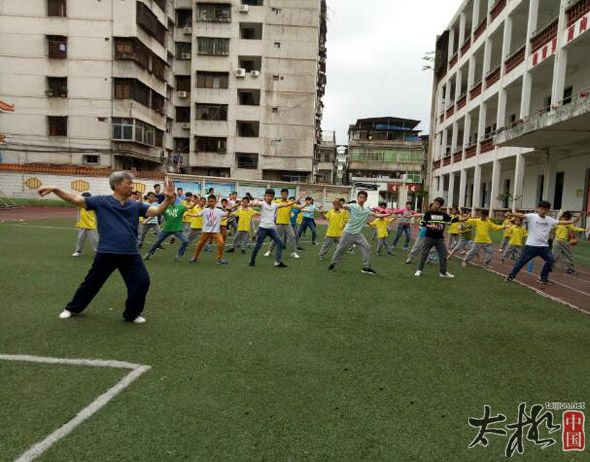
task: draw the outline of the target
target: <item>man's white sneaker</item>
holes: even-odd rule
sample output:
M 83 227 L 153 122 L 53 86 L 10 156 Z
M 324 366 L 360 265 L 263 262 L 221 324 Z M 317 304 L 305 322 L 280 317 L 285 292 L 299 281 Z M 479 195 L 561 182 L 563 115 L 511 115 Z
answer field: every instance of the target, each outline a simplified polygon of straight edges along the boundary
M 292 252 L 291 254 L 291 258 L 292 257 L 296 259 L 299 259 L 300 257 L 296 252 Z
M 62 319 L 67 319 L 71 317 L 72 315 L 72 314 L 69 310 L 65 309 L 59 314 L 59 318 Z
M 420 277 L 422 275 L 422 271 L 421 270 L 417 270 L 414 275 L 416 277 Z
M 79 252 L 74 252 L 72 255 L 72 257 L 80 257 L 81 255 L 81 253 Z
M 443 278 L 452 278 L 456 277 L 452 274 L 448 272 L 444 273 L 440 273 L 440 277 Z
M 141 316 L 137 316 L 133 321 L 133 323 L 140 324 L 142 324 L 146 322 L 146 320 L 145 318 Z
M 269 249 L 268 251 L 264 253 L 264 257 L 269 257 L 271 255 L 271 251 Z

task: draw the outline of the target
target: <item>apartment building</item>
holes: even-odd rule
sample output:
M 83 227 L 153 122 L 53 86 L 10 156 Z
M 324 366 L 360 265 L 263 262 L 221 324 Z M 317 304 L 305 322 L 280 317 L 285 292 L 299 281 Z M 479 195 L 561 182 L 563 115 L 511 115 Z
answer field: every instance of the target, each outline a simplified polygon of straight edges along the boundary
M 321 136 L 321 141 L 318 147 L 316 160 L 317 164 L 317 174 L 316 179 L 318 183 L 329 184 L 335 184 L 336 180 L 337 166 L 337 152 L 336 135 L 335 131 L 322 131 Z
M 29 0 L 21 2 L 0 2 L 0 97 L 16 107 L 15 113 L 0 114 L 0 130 L 7 138 L 1 149 L 1 162 L 81 164 L 147 170 L 172 170 L 205 175 L 254 179 L 314 182 L 318 179 L 318 152 L 321 141 L 322 98 L 326 83 L 326 0 L 225 0 Z
M 449 204 L 498 211 L 505 209 L 533 209 L 540 199 L 549 200 L 555 210 L 589 211 L 590 151 L 588 147 L 590 114 L 590 0 L 465 0 L 455 14 L 449 26 L 437 40 L 428 175 L 431 196 L 444 196 Z
M 176 84 L 173 98 L 176 114 L 173 130 L 175 150 L 184 153 L 184 170 L 194 174 L 251 179 L 309 182 L 317 181 L 318 150 L 321 140 L 322 99 L 326 83 L 326 0 L 296 0 L 189 1 L 177 0 L 174 36 L 177 57 L 174 67 Z
M 425 160 L 425 148 L 420 136 L 420 130 L 416 129 L 420 121 L 394 117 L 377 117 L 357 120 L 355 124 L 349 127 L 349 136 L 347 174 L 350 184 L 368 188 L 378 190 L 382 200 L 391 204 L 404 204 L 408 199 L 413 200 L 417 192 L 422 188 L 423 176 L 423 168 Z
M 118 0 L 28 0 L 22 1 L 0 2 L 0 97 L 15 106 L 16 111 L 0 115 L 0 130 L 5 136 L 5 143 L 1 148 L 3 162 L 89 165 L 148 170 L 163 169 L 172 153 L 172 137 L 167 134 L 167 114 L 171 109 L 167 101 L 171 75 L 169 63 L 172 59 L 168 30 L 173 20 L 172 2 L 167 0 L 124 1 Z

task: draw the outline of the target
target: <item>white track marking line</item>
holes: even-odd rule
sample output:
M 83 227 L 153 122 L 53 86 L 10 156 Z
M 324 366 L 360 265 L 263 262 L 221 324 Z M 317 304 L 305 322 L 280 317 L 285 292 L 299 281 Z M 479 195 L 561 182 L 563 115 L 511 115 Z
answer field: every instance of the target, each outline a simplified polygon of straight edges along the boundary
M 45 357 L 26 355 L 12 355 L 0 354 L 0 360 L 28 362 L 50 364 L 59 364 L 79 366 L 106 367 L 124 369 L 129 369 L 132 371 L 124 377 L 116 384 L 101 395 L 84 408 L 73 418 L 39 442 L 35 444 L 24 453 L 17 458 L 15 462 L 28 462 L 33 460 L 41 455 L 56 443 L 68 435 L 86 420 L 96 413 L 143 374 L 151 368 L 149 366 L 114 360 L 76 359 Z

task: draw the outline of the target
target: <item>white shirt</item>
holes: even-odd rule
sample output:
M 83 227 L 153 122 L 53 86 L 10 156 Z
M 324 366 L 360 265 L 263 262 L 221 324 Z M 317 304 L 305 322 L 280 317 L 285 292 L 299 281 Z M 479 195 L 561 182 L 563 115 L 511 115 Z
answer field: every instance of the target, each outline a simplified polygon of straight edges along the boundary
M 220 209 L 216 208 L 207 208 L 198 215 L 203 217 L 203 224 L 202 233 L 220 233 L 220 228 L 221 220 L 224 216 L 226 212 Z
M 551 231 L 560 222 L 552 217 L 545 216 L 543 219 L 536 213 L 525 214 L 528 231 L 528 235 L 526 243 L 527 246 L 544 247 L 549 247 L 548 241 Z
M 267 204 L 267 203 L 263 201 L 261 211 L 260 222 L 259 227 L 261 228 L 270 229 L 275 228 L 275 224 L 276 212 L 279 205 L 271 201 L 271 204 Z

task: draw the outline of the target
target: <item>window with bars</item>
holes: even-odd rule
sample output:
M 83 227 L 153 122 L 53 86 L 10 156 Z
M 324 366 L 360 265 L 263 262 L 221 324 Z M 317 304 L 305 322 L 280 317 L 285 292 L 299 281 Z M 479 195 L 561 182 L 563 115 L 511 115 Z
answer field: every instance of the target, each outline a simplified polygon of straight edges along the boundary
M 114 41 L 115 55 L 115 60 L 131 60 L 147 71 L 153 73 L 160 81 L 165 81 L 166 62 L 158 57 L 146 46 L 142 42 L 135 38 L 126 38 L 116 37 Z
M 229 73 L 225 72 L 215 72 L 197 71 L 197 88 L 225 89 L 227 89 L 229 84 Z
M 219 121 L 226 121 L 227 119 L 228 105 L 202 104 L 196 103 L 196 119 L 206 121 L 204 120 Z
M 242 0 L 242 2 L 240 2 L 244 5 L 255 6 L 263 6 L 263 0 Z
M 175 79 L 175 85 L 176 91 L 189 91 L 190 93 L 191 87 L 191 77 L 189 76 L 185 76 L 177 75 Z
M 196 137 L 196 150 L 200 152 L 212 152 L 221 154 L 225 154 L 227 151 L 227 138 L 209 137 Z
M 149 8 L 149 7 L 142 2 L 138 1 L 136 4 L 136 23 L 146 32 L 157 40 L 160 44 L 165 45 L 166 31 L 166 27 L 160 23 L 156 16 Z
M 66 0 L 47 0 L 47 15 L 51 17 L 67 17 L 67 4 Z
M 192 47 L 190 42 L 176 42 L 176 59 L 181 60 L 187 60 L 191 59 Z
M 190 149 L 190 139 L 188 138 L 174 138 L 174 151 L 184 153 L 189 153 Z
M 68 90 L 67 81 L 67 77 L 47 77 L 47 91 L 46 93 L 48 97 L 60 97 L 64 98 L 67 97 Z
M 191 27 L 192 25 L 192 10 L 190 9 L 177 9 L 176 12 L 176 24 L 178 28 Z
M 229 49 L 230 39 L 226 38 L 218 38 L 202 37 L 198 37 L 197 40 L 198 50 L 198 54 L 202 55 L 225 56 L 229 56 Z
M 238 153 L 238 151 L 235 155 L 236 159 L 237 167 L 244 169 L 258 169 L 258 153 Z
M 114 99 L 131 99 L 140 103 L 162 114 L 164 111 L 165 98 L 136 79 L 130 79 L 114 78 Z
M 58 116 L 48 116 L 48 135 L 58 137 L 68 137 L 68 117 Z
M 224 22 L 226 23 L 231 22 L 231 4 L 197 3 L 197 22 Z
M 67 58 L 68 38 L 64 36 L 47 35 L 48 51 L 48 58 L 57 58 L 62 59 Z

